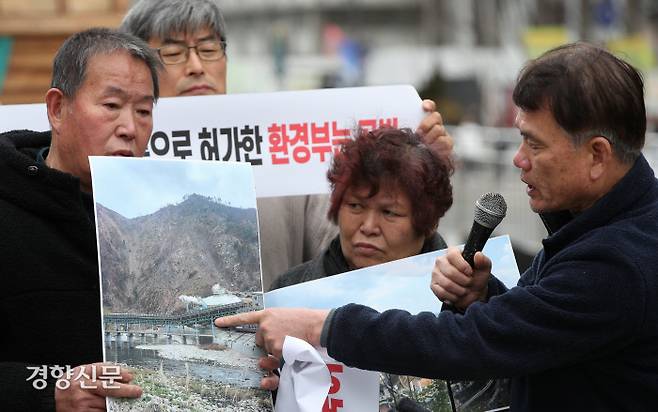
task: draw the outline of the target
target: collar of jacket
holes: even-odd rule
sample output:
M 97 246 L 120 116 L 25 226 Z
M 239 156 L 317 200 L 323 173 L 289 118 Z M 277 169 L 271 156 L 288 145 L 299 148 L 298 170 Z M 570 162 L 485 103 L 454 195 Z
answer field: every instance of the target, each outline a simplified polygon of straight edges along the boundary
M 551 213 L 539 214 L 549 234 L 542 242 L 545 250 L 549 253 L 556 246 L 566 244 L 592 229 L 606 225 L 625 210 L 627 210 L 645 194 L 648 187 L 653 184 L 655 180 L 654 173 L 644 156 L 640 155 L 628 173 L 606 194 L 592 206 L 581 213 L 575 216 L 568 211 L 562 211 Z
M 50 145 L 51 137 L 51 132 L 37 132 L 25 130 L 19 130 L 0 134 L 0 174 L 5 182 L 0 187 L 0 198 L 9 202 L 22 209 L 53 219 L 69 221 L 77 221 L 80 217 L 78 208 L 84 208 L 85 214 L 89 215 L 89 204 L 93 205 L 91 195 L 80 191 L 80 180 L 74 176 L 49 167 L 37 162 L 37 154 L 44 147 Z M 90 216 L 90 222 L 93 226 L 93 216 Z

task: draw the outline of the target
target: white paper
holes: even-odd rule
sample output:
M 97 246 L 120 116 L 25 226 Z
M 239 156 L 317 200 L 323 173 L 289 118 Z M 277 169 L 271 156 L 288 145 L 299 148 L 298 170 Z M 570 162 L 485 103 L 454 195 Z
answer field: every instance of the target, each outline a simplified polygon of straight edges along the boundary
M 321 411 L 330 388 L 331 380 L 329 371 L 321 356 L 314 347 L 302 340 L 286 335 L 283 346 L 283 357 L 285 362 L 281 372 L 275 407 L 275 412 L 316 412 Z
M 380 373 L 378 372 L 363 370 L 349 367 L 337 361 L 329 356 L 325 348 L 317 348 L 318 351 L 326 363 L 331 375 L 331 385 L 325 405 L 326 409 L 321 410 L 345 412 L 352 412 L 377 411 L 379 403 L 379 395 Z
M 368 306 L 380 312 L 391 309 L 403 309 L 415 315 L 426 310 L 437 314 L 440 310 L 441 304 L 428 286 L 430 282 L 432 269 L 437 257 L 446 253 L 444 249 L 363 268 L 285 287 L 265 293 L 264 298 L 265 307 L 302 307 L 314 309 L 329 309 L 352 303 L 356 303 Z M 483 252 L 492 260 L 492 273 L 509 288 L 515 287 L 520 275 L 513 253 L 509 235 L 504 235 L 488 239 Z

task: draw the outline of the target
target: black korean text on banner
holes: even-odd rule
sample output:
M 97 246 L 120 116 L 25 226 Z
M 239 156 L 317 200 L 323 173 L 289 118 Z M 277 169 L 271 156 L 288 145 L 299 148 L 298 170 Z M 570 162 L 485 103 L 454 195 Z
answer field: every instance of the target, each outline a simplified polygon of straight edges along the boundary
M 203 127 L 197 136 L 198 147 L 201 160 L 212 160 L 248 162 L 254 165 L 262 165 L 262 137 L 259 126 L 245 125 L 241 127 L 211 128 Z M 172 155 L 177 158 L 184 159 L 193 156 L 193 145 L 190 130 L 171 131 L 171 137 L 163 131 L 157 131 L 152 134 L 145 156 L 149 156 L 168 157 Z

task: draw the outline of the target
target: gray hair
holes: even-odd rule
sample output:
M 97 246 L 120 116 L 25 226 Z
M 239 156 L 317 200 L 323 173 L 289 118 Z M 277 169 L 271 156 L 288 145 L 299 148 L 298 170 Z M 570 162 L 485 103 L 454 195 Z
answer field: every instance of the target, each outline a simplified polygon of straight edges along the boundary
M 59 89 L 67 97 L 73 97 L 80 88 L 85 79 L 87 67 L 91 58 L 97 55 L 105 55 L 124 50 L 134 57 L 143 61 L 149 69 L 153 84 L 154 101 L 158 101 L 159 93 L 158 71 L 162 68 L 162 64 L 154 50 L 149 47 L 144 41 L 130 34 L 106 28 L 93 28 L 75 34 L 68 38 L 59 49 L 54 60 L 51 87 Z
M 203 29 L 208 29 L 222 41 L 226 42 L 226 31 L 223 17 L 216 1 L 210 0 L 139 0 L 128 12 L 122 22 L 119 29 L 132 34 L 148 42 L 153 38 L 164 40 L 174 33 L 190 34 Z
M 593 137 L 600 136 L 606 138 L 612 147 L 613 151 L 622 162 L 626 164 L 632 164 L 641 154 L 642 147 L 634 147 L 619 137 L 618 133 L 611 129 L 594 129 L 568 134 L 571 138 L 574 147 L 577 147 L 583 144 Z

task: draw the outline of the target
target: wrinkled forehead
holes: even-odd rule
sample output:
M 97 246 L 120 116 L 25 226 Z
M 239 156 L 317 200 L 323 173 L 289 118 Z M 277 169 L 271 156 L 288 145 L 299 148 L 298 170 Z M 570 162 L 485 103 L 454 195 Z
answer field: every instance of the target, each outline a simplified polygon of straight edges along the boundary
M 394 198 L 400 195 L 406 196 L 406 192 L 402 189 L 398 179 L 389 174 L 386 174 L 376 178 L 368 179 L 362 177 L 355 180 L 345 191 L 354 196 L 362 198 L 369 198 L 378 195 L 385 197 L 392 197 Z
M 221 39 L 218 35 L 212 31 L 206 28 L 205 28 L 191 32 L 172 32 L 161 38 L 152 38 L 147 42 L 152 46 L 157 47 L 164 44 L 172 42 L 194 44 L 199 42 L 199 41 L 211 39 Z
M 144 60 L 123 49 L 118 49 L 113 51 L 97 53 L 90 56 L 88 60 L 79 90 L 83 88 L 88 89 L 90 88 L 98 93 L 106 93 L 115 94 L 121 92 L 139 94 L 142 99 L 154 101 L 153 81 L 152 74 L 148 65 Z M 142 80 L 150 80 L 148 93 L 136 87 L 135 81 L 140 81 Z M 126 84 L 130 84 L 122 88 L 119 84 Z
M 205 22 L 197 24 L 193 22 L 184 22 L 187 24 L 173 24 L 168 27 L 160 27 L 160 29 L 156 29 L 152 32 L 148 42 L 164 42 L 168 40 L 177 40 L 206 38 L 210 37 L 224 40 L 225 36 L 220 27 L 217 27 L 209 22 Z

